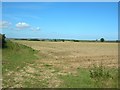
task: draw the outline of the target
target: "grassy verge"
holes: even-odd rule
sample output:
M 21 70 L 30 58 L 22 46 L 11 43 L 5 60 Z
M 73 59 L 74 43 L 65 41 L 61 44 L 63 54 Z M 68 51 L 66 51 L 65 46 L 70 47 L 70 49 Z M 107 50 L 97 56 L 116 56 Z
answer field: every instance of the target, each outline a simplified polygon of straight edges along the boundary
M 29 47 L 19 44 L 9 41 L 7 41 L 6 45 L 7 47 L 2 50 L 2 60 L 3 68 L 3 72 L 12 70 L 12 71 L 23 67 L 27 64 L 25 63 L 31 63 L 37 58 L 33 55 L 38 51 L 36 51 Z
M 10 87 L 8 86 L 13 85 L 14 81 L 13 80 L 14 76 L 14 72 L 17 72 L 25 66 L 30 63 L 33 63 L 36 58 L 37 60 L 37 57 L 33 54 L 35 54 L 38 52 L 29 47 L 19 44 L 13 42 L 8 40 L 6 44 L 6 48 L 3 48 L 2 51 L 2 72 L 3 76 L 2 74 L 3 78 L 3 87 Z M 13 71 L 13 74 L 9 75 L 9 73 L 12 73 Z

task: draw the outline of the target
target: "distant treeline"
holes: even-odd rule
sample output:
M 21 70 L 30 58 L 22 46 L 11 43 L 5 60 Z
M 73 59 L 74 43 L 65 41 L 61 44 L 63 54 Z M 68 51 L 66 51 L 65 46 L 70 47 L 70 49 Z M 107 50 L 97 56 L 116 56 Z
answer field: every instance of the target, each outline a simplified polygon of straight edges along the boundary
M 114 43 L 112 42 L 117 43 L 119 42 L 120 44 L 120 40 L 112 40 L 114 41 L 110 40 L 104 40 L 104 38 L 101 38 L 99 41 L 98 39 L 94 40 L 81 40 L 67 39 L 38 39 L 36 38 L 32 39 L 28 38 L 30 39 L 26 38 L 28 39 L 24 38 L 6 38 L 5 34 L 0 34 L 0 49 L 2 46 L 2 48 L 6 47 L 6 41 L 7 39 L 16 40 L 21 40 L 34 41 L 45 41 L 58 42 L 63 42 L 67 41 L 78 42 L 109 42 Z
M 21 40 L 34 41 L 45 41 L 58 42 L 63 42 L 67 41 L 80 42 L 101 42 L 101 40 L 80 40 L 68 39 L 26 39 L 22 38 L 24 39 L 13 39 L 16 40 Z M 113 40 L 115 41 L 110 40 L 112 41 L 103 41 L 106 42 L 120 42 L 120 41 L 116 40 L 117 41 Z

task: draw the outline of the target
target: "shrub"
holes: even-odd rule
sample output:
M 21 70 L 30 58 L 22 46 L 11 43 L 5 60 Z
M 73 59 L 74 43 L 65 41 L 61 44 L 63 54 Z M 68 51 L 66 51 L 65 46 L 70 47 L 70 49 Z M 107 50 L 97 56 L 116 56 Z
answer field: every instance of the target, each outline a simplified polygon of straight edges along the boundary
M 109 86 L 108 83 L 109 85 L 109 81 L 112 82 L 110 80 L 113 78 L 109 70 L 107 70 L 102 64 L 98 66 L 94 65 L 92 66 L 94 67 L 89 70 L 91 79 L 94 81 L 94 85 L 97 87 L 105 87 Z
M 93 78 L 97 79 L 98 78 L 110 78 L 111 76 L 109 71 L 104 68 L 106 67 L 103 67 L 103 65 L 98 66 L 94 65 L 92 69 L 90 71 L 90 77 Z

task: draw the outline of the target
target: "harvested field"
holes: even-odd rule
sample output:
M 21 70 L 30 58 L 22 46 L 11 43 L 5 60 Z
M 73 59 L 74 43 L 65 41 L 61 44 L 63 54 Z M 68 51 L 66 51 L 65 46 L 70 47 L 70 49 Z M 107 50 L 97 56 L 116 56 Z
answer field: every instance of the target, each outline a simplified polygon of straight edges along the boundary
M 39 52 L 34 55 L 37 56 L 37 59 L 32 62 L 34 63 L 31 63 L 27 62 L 27 65 L 19 70 L 20 71 L 13 72 L 9 71 L 8 73 L 4 74 L 4 76 L 13 76 L 14 83 L 13 83 L 9 85 L 2 85 L 5 87 L 29 87 L 33 88 L 44 87 L 54 88 L 61 87 L 86 87 L 96 87 L 98 86 L 94 86 L 94 82 L 91 81 L 88 76 L 89 76 L 89 72 L 84 72 L 84 69 L 89 70 L 95 63 L 95 65 L 99 65 L 101 64 L 107 68 L 116 69 L 118 65 L 118 44 L 116 43 L 110 43 L 90 42 L 60 42 L 34 41 L 17 40 L 13 40 L 13 42 L 17 42 L 17 43 L 25 45 L 30 47 L 38 51 Z M 111 86 L 110 86 L 111 82 L 110 83 L 108 82 L 107 86 L 103 86 L 105 87 L 116 87 L 115 85 Z M 76 80 L 73 81 L 72 78 Z M 11 81 L 10 78 L 8 82 Z M 87 81 L 88 83 L 88 84 L 86 83 Z M 69 83 L 70 80 L 70 85 Z M 61 78 L 62 76 L 62 80 Z
M 82 67 L 87 67 L 91 65 L 92 64 L 101 62 L 106 66 L 113 67 L 117 67 L 118 55 L 118 44 L 116 43 L 105 43 L 89 42 L 52 42 L 30 41 L 15 41 L 17 42 L 28 46 L 31 47 L 36 50 L 39 50 L 38 57 L 44 57 L 43 60 L 39 60 L 47 63 L 48 61 L 49 65 L 51 63 L 57 65 L 55 66 L 60 66 L 56 64 L 64 65 L 66 63 L 72 67 L 76 66 L 75 67 L 79 66 Z

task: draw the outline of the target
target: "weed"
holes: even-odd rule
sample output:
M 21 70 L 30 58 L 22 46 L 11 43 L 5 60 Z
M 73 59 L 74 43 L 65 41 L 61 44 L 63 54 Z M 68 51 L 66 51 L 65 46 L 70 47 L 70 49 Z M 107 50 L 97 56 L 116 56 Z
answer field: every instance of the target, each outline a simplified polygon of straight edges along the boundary
M 99 66 L 93 65 L 93 67 L 94 68 L 90 69 L 90 77 L 93 78 L 97 79 L 104 78 L 104 79 L 111 78 L 111 75 L 108 69 L 107 71 L 104 66 L 102 64 Z
M 44 64 L 44 66 L 49 67 L 53 65 L 48 64 Z
M 102 63 L 101 64 L 97 66 L 98 65 L 93 65 L 93 69 L 92 67 L 89 71 L 90 73 L 90 77 L 94 82 L 94 86 L 97 87 L 101 88 L 104 87 L 109 87 L 113 86 L 114 82 L 115 84 L 117 79 L 114 79 L 115 75 L 113 78 L 112 71 L 110 74 L 110 70 L 104 67 Z M 112 83 L 111 84 L 111 82 L 112 82 Z M 115 85 L 115 87 L 116 87 L 116 86 Z

